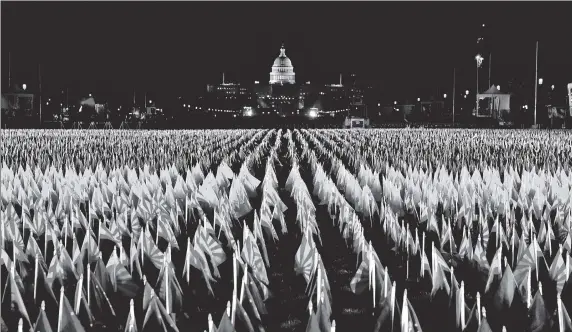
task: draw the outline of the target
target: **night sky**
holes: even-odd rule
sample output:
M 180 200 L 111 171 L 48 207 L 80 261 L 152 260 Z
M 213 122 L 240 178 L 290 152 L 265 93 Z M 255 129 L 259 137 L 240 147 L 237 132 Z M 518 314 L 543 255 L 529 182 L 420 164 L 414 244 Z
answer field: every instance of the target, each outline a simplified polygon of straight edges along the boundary
M 2 85 L 6 86 L 8 79 L 8 52 L 11 52 L 13 82 L 24 82 L 31 86 L 37 85 L 38 64 L 41 64 L 43 89 L 46 93 L 55 93 L 68 87 L 71 95 L 85 95 L 91 92 L 107 98 L 131 97 L 134 89 L 159 99 L 201 93 L 207 83 L 220 82 L 224 70 L 227 80 L 247 83 L 258 80 L 266 84 L 272 63 L 284 41 L 287 56 L 293 61 L 297 82 L 337 83 L 340 74 L 356 73 L 361 79 L 383 87 L 383 94 L 389 98 L 410 98 L 448 92 L 452 89 L 453 67 L 457 68 L 457 92 L 475 88 L 475 66 L 476 42 L 482 23 L 486 24 L 492 51 L 492 83 L 503 86 L 510 80 L 534 84 L 535 41 L 540 40 L 539 75 L 549 84 L 563 85 L 572 81 L 572 2 L 271 2 L 3 2 L 1 8 Z M 489 69 L 482 69 L 483 79 Z

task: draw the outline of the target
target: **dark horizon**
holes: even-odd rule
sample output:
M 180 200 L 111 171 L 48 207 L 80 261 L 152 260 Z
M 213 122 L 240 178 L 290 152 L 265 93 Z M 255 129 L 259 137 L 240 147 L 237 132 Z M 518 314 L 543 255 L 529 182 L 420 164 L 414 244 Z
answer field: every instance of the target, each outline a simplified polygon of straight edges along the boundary
M 71 95 L 85 95 L 90 92 L 113 99 L 112 93 L 129 99 L 135 89 L 140 96 L 146 90 L 150 97 L 160 99 L 177 95 L 191 96 L 204 91 L 205 85 L 220 82 L 224 71 L 228 81 L 267 83 L 271 65 L 283 42 L 293 64 L 297 82 L 337 83 L 341 74 L 357 73 L 358 78 L 380 86 L 387 98 L 426 98 L 452 92 L 453 68 L 457 67 L 457 92 L 475 88 L 477 38 L 485 23 L 492 51 L 492 84 L 506 85 L 510 79 L 529 85 L 534 84 L 535 42 L 540 41 L 539 74 L 548 85 L 562 86 L 572 81 L 572 44 L 569 33 L 572 29 L 572 2 L 248 2 L 2 2 L 2 86 L 8 83 L 8 55 L 10 51 L 13 83 L 25 83 L 32 88 L 37 84 L 38 64 L 41 64 L 43 92 L 54 95 L 68 86 Z M 486 81 L 489 66 L 484 62 L 480 74 Z

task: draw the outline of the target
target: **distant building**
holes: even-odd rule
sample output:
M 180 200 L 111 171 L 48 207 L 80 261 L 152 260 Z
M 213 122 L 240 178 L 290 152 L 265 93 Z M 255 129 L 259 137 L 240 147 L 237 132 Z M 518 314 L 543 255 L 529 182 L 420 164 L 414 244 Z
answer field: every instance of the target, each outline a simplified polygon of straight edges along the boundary
M 1 103 L 2 115 L 7 117 L 16 116 L 21 116 L 25 115 L 28 116 L 32 114 L 35 108 L 35 94 L 27 89 L 27 85 L 24 84 L 11 87 L 8 91 L 2 93 L 2 101 Z
M 326 113 L 333 116 L 338 115 L 346 115 L 355 109 L 352 115 L 363 116 L 365 107 L 363 89 L 358 87 L 355 83 L 355 75 L 352 76 L 353 83 L 343 85 L 341 74 L 338 84 L 314 85 L 309 82 L 301 83 L 296 83 L 295 71 L 292 62 L 286 55 L 286 49 L 282 44 L 279 54 L 272 63 L 268 84 L 261 84 L 258 80 L 252 84 L 226 83 L 224 77 L 221 84 L 207 84 L 205 95 L 200 98 L 200 108 L 208 112 L 217 112 L 241 114 L 286 116 L 307 114 L 310 109 L 321 114 Z M 248 112 L 243 111 L 248 108 Z
M 348 84 L 349 113 L 351 116 L 366 117 L 367 115 L 367 106 L 365 102 L 365 88 L 359 85 L 355 74 L 351 74 Z
M 210 93 L 219 98 L 245 96 L 249 95 L 250 92 L 248 88 L 235 83 L 225 83 L 223 80 L 223 83 L 214 85 L 213 84 L 207 85 L 207 93 Z
M 223 81 L 219 84 L 209 84 L 206 88 L 206 93 L 201 99 L 201 108 L 209 112 L 218 112 L 231 113 L 240 112 L 244 106 L 254 106 L 255 102 L 254 93 L 252 88 L 236 83 L 229 83 L 225 82 L 224 75 L 223 73 Z
M 316 107 L 317 108 L 321 107 L 319 95 L 320 96 L 318 89 L 315 86 L 311 85 L 311 82 L 307 82 L 300 85 L 298 95 L 298 110 L 307 109 Z
M 320 93 L 321 106 L 322 106 L 321 112 L 331 114 L 329 115 L 334 115 L 342 113 L 348 113 L 350 109 L 350 100 L 348 97 L 348 88 L 342 84 L 342 77 L 340 74 L 340 80 L 338 84 L 331 84 L 325 85 Z
M 273 85 L 278 84 L 295 84 L 295 75 L 294 68 L 290 59 L 286 56 L 285 51 L 284 45 L 283 44 L 280 50 L 280 54 L 275 60 L 273 64 L 272 69 L 270 73 L 270 77 L 269 84 Z

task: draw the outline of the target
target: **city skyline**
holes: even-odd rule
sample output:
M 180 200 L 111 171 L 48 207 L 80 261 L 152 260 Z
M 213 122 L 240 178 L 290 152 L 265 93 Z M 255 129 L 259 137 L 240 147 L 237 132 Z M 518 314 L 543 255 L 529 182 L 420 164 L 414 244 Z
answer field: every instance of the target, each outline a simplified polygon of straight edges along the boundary
M 457 68 L 457 92 L 475 88 L 475 67 L 476 41 L 485 23 L 492 54 L 492 83 L 502 85 L 512 79 L 531 86 L 534 82 L 535 41 L 540 40 L 539 74 L 549 84 L 566 85 L 572 71 L 572 52 L 565 31 L 572 31 L 572 21 L 566 15 L 572 8 L 571 3 L 496 3 L 492 12 L 486 3 L 286 3 L 200 3 L 196 2 L 158 3 L 151 2 L 103 3 L 10 3 L 2 2 L 2 69 L 7 67 L 7 57 L 10 52 L 12 79 L 32 87 L 41 64 L 43 91 L 54 92 L 67 87 L 76 95 L 91 92 L 108 95 L 114 93 L 131 95 L 134 89 L 142 95 L 145 91 L 158 97 L 203 92 L 206 84 L 220 82 L 224 71 L 228 81 L 243 83 L 267 80 L 269 68 L 283 42 L 296 69 L 296 82 L 337 83 L 341 74 L 356 73 L 360 79 L 380 86 L 386 94 L 395 99 L 433 96 L 452 91 L 453 68 Z M 483 77 L 487 77 L 488 54 L 484 54 Z M 2 85 L 7 85 L 7 70 L 2 70 Z

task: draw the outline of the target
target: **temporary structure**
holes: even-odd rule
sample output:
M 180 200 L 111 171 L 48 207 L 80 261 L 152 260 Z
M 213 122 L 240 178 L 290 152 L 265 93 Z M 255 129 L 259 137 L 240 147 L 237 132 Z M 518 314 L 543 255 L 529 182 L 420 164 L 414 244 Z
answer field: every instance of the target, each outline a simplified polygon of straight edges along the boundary
M 367 128 L 371 125 L 369 119 L 360 117 L 346 117 L 344 121 L 344 128 L 348 129 L 349 128 Z
M 491 117 L 497 119 L 504 118 L 503 114 L 506 114 L 510 112 L 510 94 L 500 92 L 498 88 L 493 85 L 486 92 L 478 94 L 479 108 L 476 113 L 476 117 Z

